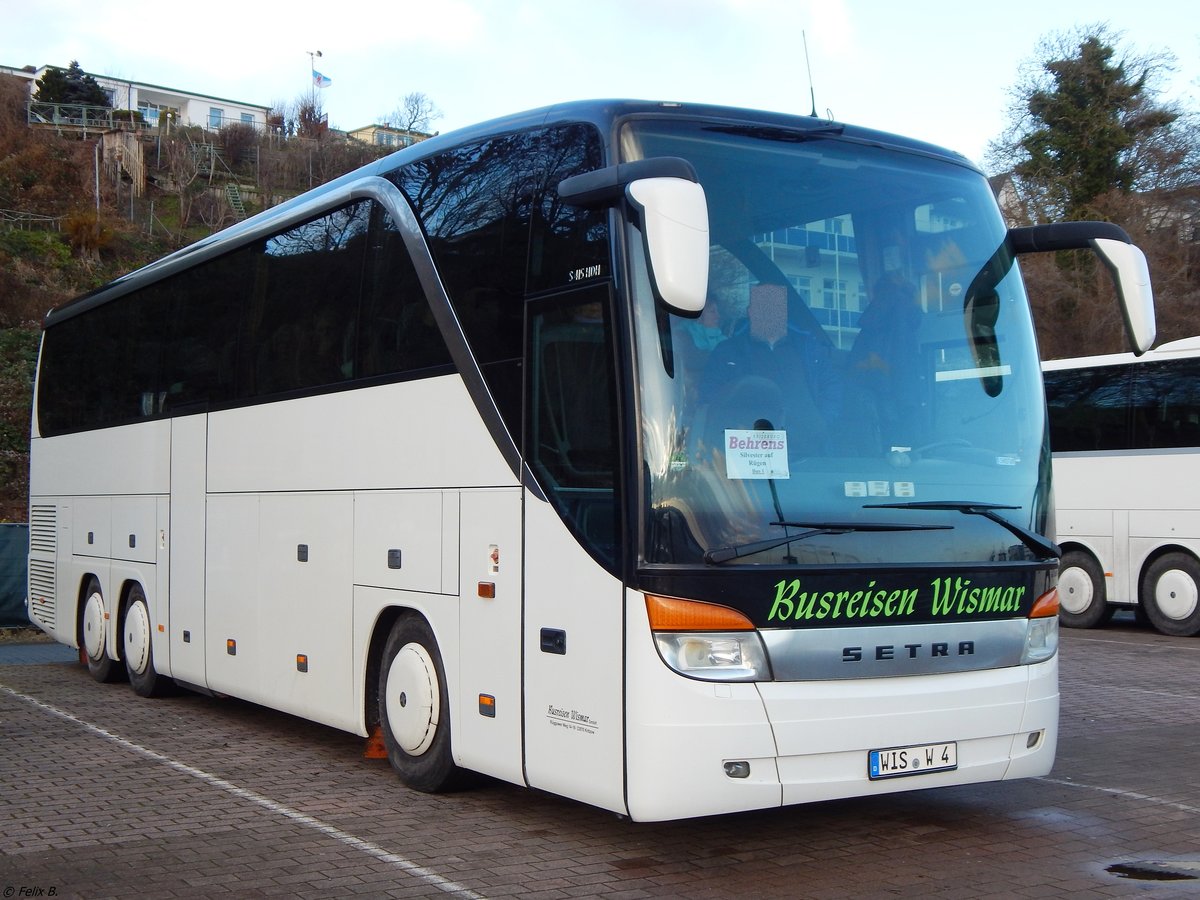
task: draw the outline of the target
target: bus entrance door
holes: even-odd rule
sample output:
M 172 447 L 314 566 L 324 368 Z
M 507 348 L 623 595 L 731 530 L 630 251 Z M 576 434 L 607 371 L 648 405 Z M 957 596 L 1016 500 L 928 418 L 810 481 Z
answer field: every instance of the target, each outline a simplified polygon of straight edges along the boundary
M 599 566 L 570 534 L 548 502 L 530 497 L 526 504 L 526 562 L 524 645 L 525 735 L 526 769 L 528 784 L 624 814 L 623 723 L 623 683 L 614 664 L 623 659 L 622 588 L 620 581 Z

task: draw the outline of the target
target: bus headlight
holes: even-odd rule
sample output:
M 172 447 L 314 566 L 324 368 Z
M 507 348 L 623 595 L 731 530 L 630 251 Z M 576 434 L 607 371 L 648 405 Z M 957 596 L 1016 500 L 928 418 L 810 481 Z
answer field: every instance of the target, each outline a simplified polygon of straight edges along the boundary
M 754 681 L 769 680 L 765 651 L 757 632 L 730 632 L 726 633 L 656 633 L 655 638 L 660 655 L 668 666 L 681 674 L 698 679 L 716 681 Z
M 649 623 L 661 658 L 673 670 L 689 677 L 702 680 L 730 682 L 771 680 L 770 671 L 761 637 L 748 617 L 732 608 L 702 602 L 647 595 L 646 600 Z
M 1025 644 L 1020 664 L 1030 664 L 1043 662 L 1053 657 L 1058 651 L 1059 637 L 1058 600 L 1057 589 L 1053 589 L 1035 602 L 1028 621 L 1028 627 Z

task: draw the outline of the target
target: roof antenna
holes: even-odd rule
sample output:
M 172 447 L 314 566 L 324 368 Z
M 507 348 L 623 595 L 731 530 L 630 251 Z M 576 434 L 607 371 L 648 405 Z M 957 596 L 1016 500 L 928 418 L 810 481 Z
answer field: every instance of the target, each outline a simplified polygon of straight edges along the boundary
M 806 32 L 802 30 L 802 36 L 806 66 L 810 88 L 811 110 L 810 117 L 817 118 L 817 111 L 815 101 L 815 92 L 811 72 L 811 67 L 807 45 Z

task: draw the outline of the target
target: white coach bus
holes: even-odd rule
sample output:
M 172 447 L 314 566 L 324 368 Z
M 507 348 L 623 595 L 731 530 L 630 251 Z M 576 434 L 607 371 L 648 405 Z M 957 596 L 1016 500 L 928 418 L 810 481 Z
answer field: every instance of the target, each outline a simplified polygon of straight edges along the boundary
M 1043 363 L 1053 451 L 1058 532 L 1063 548 L 1060 594 L 1062 622 L 1074 627 L 1095 627 L 1108 621 L 1117 608 L 1131 607 L 1160 631 L 1172 635 L 1200 634 L 1200 482 L 1196 468 L 1200 457 L 1200 338 L 1190 338 L 1162 345 L 1139 358 L 1129 353 L 1050 361 Z
M 1092 246 L 1117 272 L 1146 347 L 1144 261 L 1118 228 L 1090 223 L 1006 231 L 985 177 L 957 154 L 816 118 L 676 104 L 606 101 L 546 108 L 422 142 L 198 243 L 49 313 L 39 362 L 32 447 L 30 617 L 83 655 L 97 680 L 126 677 L 142 696 L 174 684 L 249 700 L 365 736 L 381 729 L 392 763 L 408 786 L 433 792 L 471 771 L 564 795 L 641 820 L 675 818 L 1047 773 L 1054 759 L 1058 714 L 1056 574 L 1043 391 L 1030 312 L 1013 256 L 1063 246 Z

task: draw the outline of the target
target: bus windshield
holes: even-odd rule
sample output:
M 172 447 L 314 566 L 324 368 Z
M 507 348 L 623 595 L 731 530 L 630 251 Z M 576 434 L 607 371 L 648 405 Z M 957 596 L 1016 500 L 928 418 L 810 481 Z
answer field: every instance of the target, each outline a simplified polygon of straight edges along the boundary
M 683 157 L 694 165 L 708 201 L 711 248 L 708 298 L 698 319 L 668 314 L 653 300 L 635 224 L 630 225 L 645 510 L 640 560 L 647 565 L 790 565 L 983 563 L 1046 558 L 1037 541 L 1048 525 L 1046 428 L 1034 334 L 1024 289 L 1005 241 L 1005 227 L 983 175 L 948 158 L 844 138 L 836 127 L 805 131 L 724 122 L 641 120 L 626 123 L 620 135 L 624 162 L 659 156 Z

